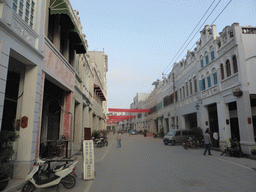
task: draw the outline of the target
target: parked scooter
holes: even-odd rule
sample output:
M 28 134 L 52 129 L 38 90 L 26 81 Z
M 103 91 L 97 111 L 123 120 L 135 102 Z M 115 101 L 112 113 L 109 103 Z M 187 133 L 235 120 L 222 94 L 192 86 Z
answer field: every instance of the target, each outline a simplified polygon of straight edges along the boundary
M 25 179 L 27 181 L 24 186 L 23 186 L 21 191 L 24 192 L 31 192 L 36 188 L 46 188 L 53 187 L 57 186 L 57 192 L 59 188 L 59 186 L 60 182 L 65 188 L 70 189 L 74 187 L 76 183 L 76 180 L 74 171 L 76 168 L 77 161 L 60 165 L 54 167 L 54 169 L 50 169 L 50 163 L 46 161 L 44 161 L 38 158 L 36 161 L 32 170 L 27 176 Z
M 160 138 L 160 134 L 157 132 L 158 133 L 154 134 L 154 138 Z
M 94 142 L 95 146 L 100 147 L 107 146 L 108 144 L 108 143 L 107 139 L 103 138 L 104 137 L 100 137 L 100 139 L 94 139 Z
M 196 139 L 195 137 L 189 137 L 188 139 L 182 142 L 182 144 L 184 148 L 184 149 L 193 148 L 200 148 L 202 144 L 202 142 L 200 142 L 200 139 Z

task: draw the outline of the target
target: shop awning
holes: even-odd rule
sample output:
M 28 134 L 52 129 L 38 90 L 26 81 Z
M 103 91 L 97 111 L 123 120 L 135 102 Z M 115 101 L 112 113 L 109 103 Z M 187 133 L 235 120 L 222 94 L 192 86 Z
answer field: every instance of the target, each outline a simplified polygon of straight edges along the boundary
M 71 5 L 69 1 L 65 0 L 50 0 L 50 14 L 58 14 L 63 15 L 63 19 L 67 25 L 69 25 L 68 22 L 71 22 L 73 26 L 72 27 L 70 30 L 70 39 L 74 45 L 74 48 L 78 54 L 82 53 L 86 53 L 86 46 L 83 38 L 80 32 L 75 19 L 75 16 L 71 7 Z M 69 17 L 66 17 L 67 16 Z
M 98 85 L 94 84 L 94 88 L 97 93 L 101 99 L 102 101 L 106 101 L 106 99 L 101 89 Z

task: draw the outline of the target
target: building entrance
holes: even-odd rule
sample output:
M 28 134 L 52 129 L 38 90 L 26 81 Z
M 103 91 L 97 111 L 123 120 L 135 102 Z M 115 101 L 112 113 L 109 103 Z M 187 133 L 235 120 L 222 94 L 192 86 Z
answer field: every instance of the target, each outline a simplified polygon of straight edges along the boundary
M 219 139 L 217 138 L 214 139 L 213 136 L 214 132 L 216 135 L 219 135 L 218 117 L 217 108 L 217 106 L 215 102 L 214 104 L 208 105 L 209 121 L 209 125 L 211 138 L 213 142 L 213 147 L 217 147 L 218 149 L 219 145 Z
M 16 115 L 17 106 L 18 94 L 20 78 L 20 74 L 18 73 L 9 71 L 7 77 L 6 90 L 5 94 L 4 109 L 3 113 L 2 126 L 1 130 L 12 131 L 14 130 L 14 127 Z
M 45 79 L 44 92 L 43 105 L 42 120 L 40 146 L 40 156 L 43 157 L 51 157 L 53 153 L 54 148 L 56 145 L 56 143 L 59 138 L 60 130 L 60 126 L 61 108 L 64 102 L 64 94 L 65 92 L 60 88 L 49 81 Z

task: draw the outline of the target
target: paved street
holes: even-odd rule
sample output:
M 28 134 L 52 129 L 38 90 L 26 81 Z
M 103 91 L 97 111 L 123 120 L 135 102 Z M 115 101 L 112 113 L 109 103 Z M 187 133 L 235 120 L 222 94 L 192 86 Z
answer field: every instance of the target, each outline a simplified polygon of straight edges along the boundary
M 122 191 L 134 191 L 138 192 L 143 191 L 151 192 L 156 191 L 196 191 L 226 191 L 224 192 L 245 191 L 252 192 L 256 191 L 256 170 L 251 168 L 256 168 L 256 161 L 251 159 L 220 156 L 220 152 L 216 151 L 212 151 L 213 156 L 203 156 L 203 149 L 191 149 L 185 150 L 181 145 L 173 146 L 165 146 L 161 139 L 155 139 L 151 137 L 144 137 L 141 135 L 131 135 L 130 137 L 126 134 L 122 135 L 122 148 L 117 148 L 115 139 L 111 133 L 109 137 L 110 145 L 102 148 L 95 148 L 95 157 L 96 179 L 91 181 L 82 181 L 81 176 L 82 167 L 78 167 L 76 171 L 79 177 L 76 185 L 74 189 L 68 190 L 60 185 L 60 191 L 96 192 L 111 191 L 119 192 Z M 51 191 L 56 191 L 56 188 L 44 190 L 35 190 L 36 192 Z M 82 160 L 80 155 L 78 158 Z

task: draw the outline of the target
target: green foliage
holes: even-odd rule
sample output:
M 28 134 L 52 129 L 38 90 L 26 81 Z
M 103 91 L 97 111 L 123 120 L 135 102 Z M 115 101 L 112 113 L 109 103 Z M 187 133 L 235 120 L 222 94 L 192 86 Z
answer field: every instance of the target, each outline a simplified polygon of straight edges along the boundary
M 191 129 L 193 133 L 196 138 L 202 138 L 203 136 L 203 132 L 201 128 L 199 127 L 194 127 Z
M 19 135 L 14 131 L 0 131 L 0 167 L 0 176 L 1 178 L 5 178 L 9 176 L 11 171 L 11 168 L 5 165 L 4 166 L 4 162 L 8 159 L 11 158 L 14 153 L 14 149 L 13 148 L 12 143 L 18 139 Z
M 92 133 L 92 135 L 94 138 L 95 139 L 99 139 L 100 137 L 100 131 L 94 130 Z
M 251 149 L 251 153 L 252 155 L 256 155 L 256 149 Z

